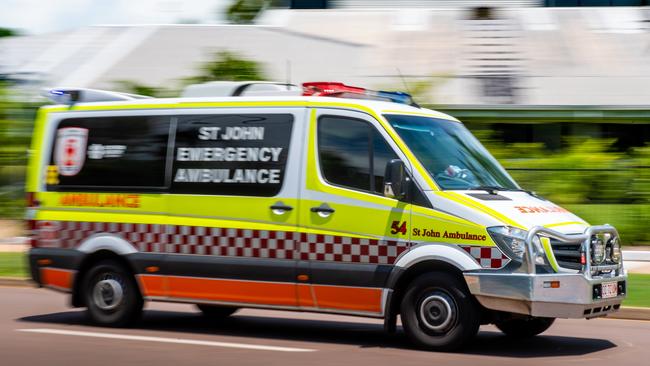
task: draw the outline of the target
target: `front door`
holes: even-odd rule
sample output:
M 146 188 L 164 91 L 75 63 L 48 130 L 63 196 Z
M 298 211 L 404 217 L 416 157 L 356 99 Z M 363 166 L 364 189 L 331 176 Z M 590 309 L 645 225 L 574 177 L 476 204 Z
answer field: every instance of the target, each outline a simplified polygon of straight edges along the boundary
M 382 194 L 385 169 L 387 162 L 397 158 L 407 162 L 378 121 L 364 113 L 331 109 L 312 109 L 310 114 L 303 167 L 305 172 L 301 185 L 301 203 L 299 217 L 301 229 L 299 273 L 305 272 L 303 279 L 309 282 L 309 291 L 300 291 L 300 306 L 327 311 L 366 314 L 383 314 L 386 280 L 398 255 L 408 248 L 409 234 L 408 225 L 411 211 L 410 204 L 386 197 Z

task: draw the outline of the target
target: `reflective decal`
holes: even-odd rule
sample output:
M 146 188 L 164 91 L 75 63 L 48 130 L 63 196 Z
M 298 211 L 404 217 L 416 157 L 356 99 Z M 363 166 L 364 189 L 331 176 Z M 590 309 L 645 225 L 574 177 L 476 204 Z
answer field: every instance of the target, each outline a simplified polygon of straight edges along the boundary
M 88 129 L 75 127 L 60 128 L 57 132 L 56 145 L 54 156 L 54 161 L 58 169 L 58 174 L 65 176 L 74 176 L 79 173 L 85 161 L 86 153 L 86 147 L 88 135 Z
M 406 235 L 407 231 L 407 225 L 406 221 L 402 222 L 398 221 L 393 221 L 391 225 L 391 234 L 395 235 L 397 234 Z
M 58 167 L 55 165 L 50 165 L 47 167 L 46 182 L 49 185 L 55 185 L 59 184 L 59 178 Z
M 486 241 L 488 237 L 484 234 L 471 233 L 466 231 L 461 232 L 459 231 L 436 230 L 429 228 L 413 228 L 412 233 L 413 237 L 432 238 L 454 239 L 458 239 L 472 241 Z
M 136 194 L 109 194 L 87 193 L 70 193 L 61 195 L 58 203 L 62 206 L 72 206 L 95 207 L 110 207 L 133 208 L 140 208 L 140 195 Z
M 556 206 L 514 206 L 519 212 L 524 214 L 539 213 L 565 213 L 570 212 L 562 207 Z
M 88 148 L 88 158 L 90 159 L 97 160 L 107 158 L 119 158 L 123 156 L 127 149 L 127 145 L 113 145 L 95 144 L 91 144 Z

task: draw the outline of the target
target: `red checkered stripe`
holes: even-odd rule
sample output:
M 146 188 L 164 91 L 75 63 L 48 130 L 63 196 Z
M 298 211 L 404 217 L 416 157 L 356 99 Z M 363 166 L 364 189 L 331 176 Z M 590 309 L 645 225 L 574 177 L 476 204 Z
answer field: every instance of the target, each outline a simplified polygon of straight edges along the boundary
M 37 221 L 35 225 L 38 247 L 76 248 L 86 239 L 95 234 L 110 233 L 118 236 L 133 244 L 139 252 L 227 256 L 281 259 L 299 259 L 303 260 L 379 264 L 393 264 L 399 255 L 409 249 L 412 244 L 404 241 L 369 239 L 293 232 L 175 225 L 58 221 Z M 495 247 L 461 246 L 484 268 L 501 268 L 510 260 Z
M 82 241 L 92 235 L 102 233 L 110 233 L 121 237 L 132 244 L 141 252 L 228 256 L 239 257 L 251 257 L 285 259 L 294 259 L 295 239 L 299 234 L 291 232 L 191 226 L 147 224 L 113 223 L 91 222 L 77 222 L 67 221 L 60 222 L 59 239 L 63 248 L 74 248 L 80 245 Z
M 140 252 L 209 255 L 282 259 L 293 259 L 346 262 L 353 263 L 393 264 L 399 255 L 410 247 L 410 243 L 389 240 L 365 239 L 337 236 L 310 234 L 295 232 L 171 225 L 61 221 L 40 221 L 36 223 L 37 245 L 43 247 L 77 248 L 88 237 L 101 233 L 110 233 L 118 236 L 133 244 Z
M 501 252 L 498 248 L 494 247 L 470 246 L 461 245 L 461 247 L 473 257 L 478 262 L 481 267 L 488 268 L 501 268 L 507 264 L 511 260 Z
M 399 255 L 410 247 L 411 243 L 391 240 L 368 239 L 327 235 L 302 233 L 300 240 L 300 256 L 301 260 L 333 261 L 342 262 L 389 264 L 393 264 Z

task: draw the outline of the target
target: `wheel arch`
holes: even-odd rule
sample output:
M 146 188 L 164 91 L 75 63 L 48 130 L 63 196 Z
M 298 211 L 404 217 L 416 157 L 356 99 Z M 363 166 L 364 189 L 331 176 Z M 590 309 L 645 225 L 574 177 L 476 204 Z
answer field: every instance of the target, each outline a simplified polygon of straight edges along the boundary
M 387 284 L 387 288 L 391 290 L 390 294 L 387 298 L 385 306 L 385 326 L 390 332 L 395 329 L 396 318 L 400 310 L 399 308 L 402 297 L 409 283 L 422 274 L 435 271 L 446 272 L 458 277 L 465 283 L 463 272 L 468 270 L 481 269 L 480 265 L 465 251 L 456 245 L 442 244 L 420 244 L 414 247 L 398 259 L 395 265 L 395 269 L 389 278 Z
M 135 268 L 126 257 L 126 255 L 138 252 L 130 243 L 119 237 L 112 235 L 102 235 L 100 234 L 90 237 L 79 246 L 78 250 L 85 253 L 77 271 L 73 285 L 71 300 L 72 307 L 85 307 L 82 291 L 83 282 L 87 272 L 97 263 L 104 260 L 113 260 L 120 264 L 133 275 L 136 273 Z M 136 289 L 140 292 L 140 288 Z

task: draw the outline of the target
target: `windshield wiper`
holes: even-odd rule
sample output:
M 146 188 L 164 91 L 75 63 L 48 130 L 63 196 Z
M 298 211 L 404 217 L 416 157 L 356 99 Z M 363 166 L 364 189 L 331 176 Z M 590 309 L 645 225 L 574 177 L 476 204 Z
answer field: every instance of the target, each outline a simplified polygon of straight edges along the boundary
M 499 186 L 481 185 L 482 186 L 478 186 L 467 188 L 467 190 L 482 190 L 487 192 L 488 193 L 493 195 L 497 195 L 499 190 L 500 191 L 523 192 L 524 192 L 534 197 L 539 198 L 534 192 L 528 190 L 517 188 L 507 188 Z
M 490 194 L 494 195 L 498 195 L 498 191 L 505 191 L 510 190 L 504 187 L 496 186 L 483 185 L 479 186 L 471 187 L 467 188 L 467 190 L 481 190 L 485 191 Z

